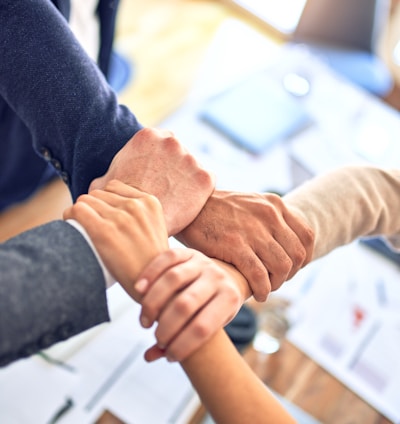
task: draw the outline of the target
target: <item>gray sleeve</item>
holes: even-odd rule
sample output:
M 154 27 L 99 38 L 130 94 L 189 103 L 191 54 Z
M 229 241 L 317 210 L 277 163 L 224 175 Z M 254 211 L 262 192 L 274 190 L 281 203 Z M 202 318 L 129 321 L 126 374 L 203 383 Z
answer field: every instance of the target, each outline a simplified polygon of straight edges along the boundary
M 109 319 L 104 278 L 100 267 L 91 249 L 82 236 L 75 228 L 62 221 L 56 221 L 21 234 L 0 245 L 0 367 L 15 360 L 29 356 L 55 343 L 66 339 Z

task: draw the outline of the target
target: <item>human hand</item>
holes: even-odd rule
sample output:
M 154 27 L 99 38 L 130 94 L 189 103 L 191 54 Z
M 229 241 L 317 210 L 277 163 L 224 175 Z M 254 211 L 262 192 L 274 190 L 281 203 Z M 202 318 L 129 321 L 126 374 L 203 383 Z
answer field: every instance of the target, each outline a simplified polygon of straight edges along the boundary
M 142 268 L 158 254 L 168 249 L 168 237 L 161 205 L 155 197 L 113 179 L 105 185 L 104 190 L 92 190 L 89 194 L 80 196 L 75 203 L 64 212 L 64 219 L 73 219 L 79 222 L 85 229 L 110 273 L 135 300 L 140 301 L 140 296 L 133 287 Z
M 102 189 L 110 179 L 117 179 L 125 183 L 138 188 L 157 197 L 162 205 L 169 235 L 174 235 L 188 225 L 197 215 L 214 189 L 214 177 L 204 170 L 169 131 L 146 128 L 136 133 L 114 157 L 106 174 L 92 182 L 89 188 L 89 192 L 94 189 Z
M 148 329 L 158 320 L 155 335 L 158 343 L 146 352 L 145 357 L 148 361 L 153 361 L 165 355 L 169 361 L 180 361 L 186 358 L 204 343 L 235 316 L 246 298 L 248 285 L 243 277 L 235 270 L 233 275 L 214 261 L 197 251 L 190 249 L 171 249 L 160 254 L 143 270 L 135 287 L 142 296 L 142 309 L 140 319 L 143 326 Z
M 247 280 L 254 296 L 257 301 L 265 301 L 270 291 L 278 289 L 286 280 L 291 278 L 299 269 L 311 260 L 313 247 L 314 234 L 302 219 L 289 210 L 278 195 L 274 194 L 238 193 L 223 191 L 215 191 L 193 223 L 175 237 L 186 245 L 201 251 L 207 256 L 216 258 L 234 265 L 244 276 Z

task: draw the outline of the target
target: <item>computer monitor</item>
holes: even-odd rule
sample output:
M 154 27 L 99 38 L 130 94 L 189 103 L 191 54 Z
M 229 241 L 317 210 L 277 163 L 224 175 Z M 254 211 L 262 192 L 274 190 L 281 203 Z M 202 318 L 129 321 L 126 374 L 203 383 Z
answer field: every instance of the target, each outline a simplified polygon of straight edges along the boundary
M 279 33 L 283 37 L 290 40 L 336 45 L 356 50 L 373 51 L 378 37 L 387 19 L 390 4 L 388 0 L 222 0 L 226 3 L 236 7 L 254 17 L 260 22 Z
M 309 43 L 316 43 L 343 47 L 354 50 L 358 50 L 370 52 L 374 51 L 376 41 L 387 18 L 387 0 L 307 0 L 305 4 L 300 18 L 295 29 L 292 34 L 295 41 L 301 41 Z

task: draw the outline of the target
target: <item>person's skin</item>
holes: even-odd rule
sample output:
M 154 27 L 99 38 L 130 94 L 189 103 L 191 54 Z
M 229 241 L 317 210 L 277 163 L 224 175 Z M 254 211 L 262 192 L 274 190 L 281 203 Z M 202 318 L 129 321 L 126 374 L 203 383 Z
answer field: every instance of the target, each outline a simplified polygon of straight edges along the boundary
M 296 423 L 293 419 L 245 362 L 224 331 L 220 329 L 216 334 L 185 358 L 181 358 L 178 352 L 173 357 L 174 348 L 167 348 L 165 352 L 156 345 L 146 352 L 145 357 L 148 361 L 153 361 L 166 354 L 169 360 L 178 360 L 194 386 L 207 410 L 218 424 L 230 424 L 257 423 L 264 424 L 268 422 L 275 424 L 284 423 Z M 249 289 L 246 280 L 233 266 L 206 257 L 199 252 L 195 252 L 190 249 L 174 249 L 163 252 L 153 259 L 141 272 L 137 286 L 145 281 L 142 303 L 146 300 L 147 293 L 158 288 L 162 290 L 167 282 L 173 286 L 177 295 L 182 291 L 188 291 L 187 286 L 196 286 L 195 280 L 205 278 L 228 278 L 244 289 Z M 208 274 L 203 276 L 204 269 L 208 267 Z M 168 307 L 162 313 L 169 314 Z
M 0 95 L 7 107 L 14 112 L 30 133 L 35 150 L 58 170 L 69 186 L 73 199 L 86 192 L 93 179 L 103 176 L 92 188 L 102 188 L 109 179 L 119 179 L 158 197 L 163 205 L 169 235 L 178 233 L 192 221 L 200 211 L 213 189 L 213 178 L 198 165 L 193 157 L 185 152 L 172 136 L 166 137 L 167 143 L 151 143 L 148 130 L 129 140 L 142 127 L 133 114 L 124 106 L 119 104 L 116 94 L 111 90 L 94 62 L 89 58 L 73 35 L 65 20 L 49 1 L 37 0 L 22 2 L 3 0 L 0 9 L 3 24 L 0 33 Z M 202 236 L 202 249 L 208 256 L 215 256 L 232 263 L 245 275 L 257 300 L 264 300 L 269 290 L 271 274 L 273 287 L 280 284 L 307 260 L 310 244 L 302 244 L 292 235 L 275 241 L 284 243 L 283 249 L 268 257 L 263 246 L 242 231 L 243 219 L 237 217 L 232 219 L 236 231 L 243 235 L 235 237 L 233 241 L 239 243 L 232 257 L 230 228 L 221 226 L 225 218 L 231 210 L 231 204 L 223 202 L 214 212 L 212 205 L 207 205 L 199 221 L 195 221 L 193 228 L 200 231 L 186 231 L 182 240 L 189 243 Z M 213 222 L 219 222 L 218 233 L 213 234 L 208 231 Z M 152 160 L 157 150 L 164 159 Z M 165 178 L 165 172 L 175 171 L 171 178 Z M 275 224 L 273 234 L 279 234 Z M 148 142 L 137 143 L 138 138 Z M 289 232 L 296 229 L 289 225 Z M 269 236 L 266 229 L 264 240 Z
M 36 0 L 25 3 L 6 0 L 0 9 L 4 24 L 1 33 L 0 51 L 3 59 L 0 63 L 0 94 L 9 108 L 13 110 L 29 131 L 35 149 L 47 160 L 60 170 L 64 180 L 68 182 L 73 199 L 87 190 L 91 181 L 97 177 L 91 188 L 102 188 L 108 180 L 117 178 L 158 197 L 164 210 L 169 236 L 178 233 L 196 218 L 214 188 L 214 180 L 177 141 L 171 134 L 155 136 L 162 140 L 155 143 L 153 137 L 156 130 L 147 129 L 140 131 L 141 126 L 134 115 L 124 106 L 118 104 L 117 97 L 107 84 L 94 63 L 85 53 L 71 32 L 66 22 L 48 1 Z M 262 248 L 245 237 L 238 237 L 240 244 L 235 250 L 235 255 L 230 259 L 231 244 L 229 236 L 224 235 L 225 228 L 219 226 L 221 234 L 213 234 L 203 249 L 206 253 L 231 262 L 245 274 L 258 301 L 264 299 L 269 290 L 269 275 L 280 276 L 282 282 L 290 273 L 293 262 L 298 267 L 306 255 L 307 245 L 291 250 L 291 246 L 297 246 L 293 239 L 283 250 L 291 256 L 291 251 L 300 252 L 300 261 L 296 256 L 281 262 L 275 259 L 270 264 L 260 252 Z M 208 223 L 222 219 L 228 210 L 218 209 L 219 216 L 206 206 Z M 236 313 L 234 309 L 224 313 L 226 319 Z M 236 219 L 236 230 L 240 229 L 243 223 L 241 219 Z M 219 239 L 219 247 L 215 249 L 215 238 Z M 190 241 L 190 234 L 185 234 L 185 239 Z M 200 235 L 207 236 L 201 227 Z M 287 268 L 282 270 L 282 262 Z
M 258 424 L 293 424 L 297 421 L 292 417 L 246 363 L 223 330 L 220 330 L 215 336 L 180 364 L 191 381 L 203 404 L 217 424 L 241 424 L 245 423 Z
M 162 248 L 166 252 L 153 262 L 151 275 L 143 274 L 139 282 L 135 285 L 140 269 L 139 264 L 144 264 L 141 257 L 136 261 L 125 254 L 125 248 L 122 244 L 118 251 L 118 261 L 104 261 L 107 267 L 131 296 L 143 305 L 141 320 L 143 326 L 149 327 L 157 320 L 156 333 L 157 345 L 152 347 L 147 355 L 150 360 L 166 355 L 169 360 L 182 360 L 192 353 L 234 317 L 243 303 L 252 293 L 245 278 L 235 279 L 222 270 L 221 266 L 231 270 L 235 269 L 220 261 L 212 260 L 192 249 L 184 249 L 168 250 L 168 244 Z M 118 203 L 128 201 L 130 196 L 134 196 L 137 190 L 118 181 L 113 181 L 105 186 L 105 190 L 92 190 L 89 195 L 81 196 L 74 205 L 65 214 L 64 218 L 73 218 L 82 224 L 94 242 L 101 256 L 104 249 L 107 253 L 108 240 L 106 236 L 98 231 L 99 224 L 96 219 L 87 214 L 95 212 L 107 219 L 107 213 L 111 213 L 111 206 L 116 207 Z M 174 269 L 166 273 L 160 279 L 157 270 L 166 262 Z M 127 239 L 133 235 L 135 230 L 126 228 Z M 202 264 L 195 269 L 192 268 L 191 261 Z M 157 284 L 146 284 L 146 281 L 153 281 L 157 279 Z M 140 238 L 140 243 L 146 245 L 147 240 Z M 260 220 L 268 218 L 259 213 Z M 255 205 L 260 205 L 260 195 Z M 148 256 L 145 248 L 142 253 Z M 86 215 L 85 205 L 88 206 Z
M 270 292 L 277 289 L 301 268 L 311 261 L 314 241 L 314 233 L 303 218 L 288 209 L 278 195 L 271 193 L 241 193 L 215 190 L 193 223 L 176 236 L 185 245 L 199 250 L 209 257 L 217 258 L 236 267 L 246 278 L 250 285 L 254 298 L 258 301 L 262 302 L 266 300 Z
M 285 207 L 279 196 L 272 194 L 252 194 L 215 192 L 195 220 L 194 226 L 190 225 L 182 234 L 181 240 L 186 243 L 206 252 L 211 256 L 235 265 L 248 281 L 253 278 L 250 288 L 237 287 L 227 278 L 207 278 L 207 268 L 190 289 L 175 297 L 163 319 L 158 319 L 167 299 L 159 293 L 146 297 L 141 317 L 142 324 L 149 328 L 156 320 L 160 322 L 156 332 L 159 347 L 167 346 L 171 357 L 183 358 L 197 348 L 234 317 L 246 299 L 253 294 L 257 300 L 265 300 L 272 288 L 277 289 L 283 282 L 308 261 L 312 254 L 313 234 L 303 221 Z M 208 177 L 199 169 L 193 174 L 192 158 L 169 132 L 147 129 L 138 132 L 113 160 L 107 174 L 91 183 L 89 192 L 103 188 L 110 178 L 115 178 L 156 196 L 162 204 L 169 237 L 182 229 L 195 218 L 195 210 L 188 204 L 191 198 L 199 197 L 196 185 L 188 186 L 185 174 L 193 175 L 193 179 Z M 290 257 L 298 257 L 296 266 Z M 259 281 L 258 285 L 254 285 L 254 277 Z M 127 290 L 133 297 L 138 294 Z M 190 172 L 186 170 L 185 165 L 190 166 Z M 185 180 L 178 184 L 173 183 L 178 180 Z M 168 179 L 169 172 L 174 178 Z M 139 163 L 138 168 L 131 163 Z M 172 161 L 171 154 L 175 155 Z
M 247 282 L 241 274 L 230 265 L 220 263 L 221 268 L 212 260 L 199 253 L 186 254 L 185 249 L 178 249 L 178 255 L 169 254 L 166 228 L 161 207 L 156 198 L 117 181 L 112 181 L 106 185 L 105 191 L 96 190 L 78 199 L 77 203 L 65 212 L 65 219 L 75 219 L 85 228 L 110 271 L 122 281 L 124 287 L 136 300 L 141 301 L 142 295 L 131 282 L 136 281 L 141 270 L 141 281 L 149 281 L 148 289 L 161 281 L 153 282 L 153 276 L 164 273 L 174 264 L 179 265 L 175 277 L 182 275 L 179 263 L 188 263 L 187 273 L 183 274 L 189 282 L 189 286 L 193 284 L 193 279 L 202 279 L 205 265 L 209 262 L 207 278 L 223 278 L 230 279 L 249 293 Z M 265 423 L 266 418 L 274 424 L 295 422 L 246 364 L 222 329 L 205 343 L 181 363 L 206 407 L 218 424 L 240 424 L 244 422 Z M 127 235 L 115 243 L 114 238 L 115 231 Z M 147 360 L 153 360 L 155 351 L 149 350 L 146 354 Z
M 270 291 L 276 289 L 311 260 L 314 235 L 303 219 L 286 208 L 279 196 L 272 194 L 233 193 L 215 190 L 194 220 L 189 219 L 189 213 L 192 209 L 188 203 L 198 195 L 196 186 L 187 189 L 185 196 L 176 192 L 173 181 L 164 181 L 164 176 L 152 164 L 152 143 L 135 143 L 131 142 L 121 150 L 111 164 L 106 174 L 92 182 L 90 189 L 101 189 L 111 179 L 117 179 L 155 195 L 159 198 L 165 212 L 169 235 L 174 236 L 184 244 L 201 251 L 208 256 L 217 258 L 233 265 L 246 277 L 255 299 L 259 301 L 265 301 Z M 140 155 L 135 160 L 147 161 L 151 170 L 157 172 L 153 179 L 149 172 L 144 179 L 141 165 L 133 168 L 131 158 L 135 156 L 135 149 L 140 149 Z M 165 161 L 171 164 L 172 168 L 177 169 L 176 162 L 168 158 L 169 152 L 165 151 Z M 153 181 L 159 179 L 159 189 Z M 185 180 L 185 173 L 181 172 L 180 177 Z
M 198 214 L 208 198 L 212 194 L 215 183 L 214 177 L 203 168 L 195 159 L 179 142 L 170 131 L 146 128 L 136 133 L 115 156 L 111 163 L 107 174 L 92 181 L 89 188 L 89 192 L 95 189 L 102 189 L 111 179 L 117 179 L 129 185 L 140 189 L 157 197 L 162 205 L 169 235 L 175 234 L 190 224 Z
M 217 192 L 209 199 L 192 226 L 182 232 L 185 243 L 194 247 L 210 256 L 234 265 L 248 279 L 248 275 L 243 270 L 249 270 L 257 274 L 257 269 L 280 269 L 285 275 L 270 272 L 268 280 L 258 286 L 258 291 L 254 293 L 254 286 L 239 286 L 240 300 L 239 307 L 251 294 L 259 300 L 265 300 L 271 290 L 276 290 L 303 265 L 310 262 L 314 238 L 313 233 L 307 225 L 286 207 L 279 196 L 271 194 Z M 209 280 L 208 267 L 217 266 L 207 261 L 200 275 L 196 275 L 195 283 L 188 289 L 181 292 L 185 282 L 178 278 L 184 278 L 178 267 L 163 276 L 162 283 L 151 288 L 142 301 L 141 321 L 145 327 L 150 327 L 155 321 L 159 322 L 156 332 L 159 347 L 168 347 L 168 356 L 182 359 L 188 350 L 185 334 L 186 330 L 177 330 L 183 327 L 183 322 L 188 322 L 187 314 L 201 309 L 187 330 L 196 335 L 196 340 L 205 341 L 215 329 L 227 324 L 238 311 L 237 298 L 230 296 L 226 289 L 231 286 L 231 282 L 223 276 Z M 170 261 L 175 263 L 187 261 L 186 255 L 198 255 L 192 250 L 170 251 L 166 255 L 177 255 Z M 225 281 L 227 286 L 216 294 L 210 282 L 216 283 Z M 307 255 L 305 259 L 300 258 L 296 268 L 288 257 L 296 257 L 296 253 Z M 173 344 L 168 345 L 167 340 L 173 328 L 177 329 Z M 144 281 L 136 287 L 144 294 L 146 289 Z M 175 295 L 173 306 L 166 306 L 170 297 Z M 281 246 L 287 246 L 291 251 L 289 256 Z M 222 314 L 230 306 L 231 313 L 224 316 Z M 241 256 L 237 254 L 240 248 L 246 252 Z M 184 263 L 180 267 L 186 272 Z M 192 343 L 193 350 L 198 344 Z M 290 275 L 285 273 L 290 267 Z M 301 247 L 307 245 L 307 250 Z
M 168 250 L 168 236 L 161 205 L 156 197 L 145 193 L 116 180 L 112 180 L 101 190 L 92 190 L 89 194 L 80 196 L 75 204 L 65 211 L 63 219 L 75 219 L 84 227 L 109 271 L 132 298 L 138 302 L 142 301 L 142 290 L 138 290 L 135 284 L 140 271 L 157 254 Z M 168 351 L 174 356 L 176 351 L 179 358 L 186 357 L 212 336 L 219 329 L 234 317 L 245 300 L 251 293 L 246 282 L 238 284 L 221 271 L 212 261 L 203 261 L 204 266 L 198 274 L 194 275 L 190 285 L 178 296 L 161 297 L 152 296 L 158 309 L 168 303 L 168 314 L 165 314 L 156 331 L 157 341 L 161 347 L 168 346 Z M 119 237 L 117 246 L 113 241 L 115 232 L 125 234 L 125 237 Z M 117 213 L 121 214 L 119 218 L 114 218 Z M 150 304 L 147 298 L 146 304 Z
M 156 197 L 124 184 L 117 180 L 112 180 L 101 190 L 94 190 L 89 194 L 80 196 L 74 205 L 64 211 L 64 220 L 73 219 L 79 222 L 85 229 L 108 270 L 134 300 L 139 301 L 141 296 L 134 288 L 134 284 L 144 264 L 148 263 L 155 255 L 168 249 L 168 236 L 162 206 Z
M 216 259 L 210 259 L 200 252 L 189 248 L 170 249 L 157 256 L 141 274 L 134 288 L 143 296 L 140 302 L 142 306 L 140 319 L 143 326 L 149 328 L 157 321 L 155 333 L 157 344 L 149 349 L 144 356 L 149 360 L 154 360 L 165 355 L 169 361 L 180 361 L 192 353 L 217 331 L 228 323 L 236 314 L 246 299 L 252 295 L 246 280 L 234 267 Z M 232 311 L 232 315 L 225 316 L 224 310 Z M 242 278 L 232 278 L 238 273 Z
M 339 246 L 347 244 L 362 236 L 384 235 L 391 236 L 400 234 L 400 219 L 398 214 L 392 212 L 400 209 L 400 171 L 396 169 L 389 170 L 372 166 L 365 165 L 343 167 L 311 180 L 289 193 L 282 199 L 291 210 L 300 215 L 315 232 L 313 260 L 325 255 Z M 142 274 L 137 284 L 143 295 L 142 306 L 142 314 L 147 314 L 153 320 L 162 324 L 164 311 L 168 311 L 168 303 L 157 309 L 157 303 L 152 304 L 155 293 L 167 300 L 181 296 L 180 289 L 188 290 L 184 274 L 176 272 L 186 266 L 184 262 L 189 259 L 189 253 L 176 250 L 162 253 Z M 155 359 L 163 355 L 162 350 L 154 346 L 148 355 L 148 359 Z M 167 348 L 164 353 L 169 357 L 182 358 L 181 351 L 172 352 Z M 192 254 L 191 262 L 197 258 Z
M 91 241 L 75 222 L 66 223 L 55 221 L 33 229 L 1 244 L 1 288 L 0 293 L 2 304 L 0 312 L 0 366 L 5 366 L 12 362 L 29 356 L 56 343 L 109 320 L 105 287 L 108 280 L 95 256 L 100 256 L 114 275 L 126 284 L 128 290 L 135 280 L 140 269 L 156 254 L 168 248 L 167 232 L 161 205 L 155 197 L 115 181 L 106 185 L 108 203 L 101 201 L 102 193 L 95 193 L 85 202 L 79 202 L 74 208 L 88 218 L 84 224 L 89 228 L 95 229 L 100 236 L 93 235 Z M 101 205 L 102 209 L 89 207 L 91 203 Z M 96 247 L 95 253 L 89 246 Z M 123 257 L 128 257 L 124 264 Z
M 400 171 L 380 169 L 372 166 L 347 166 L 318 177 L 306 183 L 284 197 L 287 206 L 299 212 L 316 232 L 313 260 L 322 256 L 340 246 L 347 244 L 361 236 L 383 234 L 391 236 L 400 234 L 400 221 L 398 211 L 400 207 L 399 189 L 400 185 Z M 225 334 L 221 331 L 181 363 L 205 405 L 217 423 L 279 423 L 294 422 L 274 401 L 267 389 L 247 367 L 240 356 L 230 344 Z M 168 252 L 164 252 L 154 259 L 143 271 L 139 279 L 145 278 L 147 287 L 143 299 L 161 282 L 164 275 L 171 274 L 173 262 Z M 147 360 L 154 360 L 162 355 L 162 351 L 154 349 L 147 353 Z M 244 276 L 232 274 L 232 278 L 241 280 Z M 193 256 L 190 260 L 192 266 L 196 266 Z

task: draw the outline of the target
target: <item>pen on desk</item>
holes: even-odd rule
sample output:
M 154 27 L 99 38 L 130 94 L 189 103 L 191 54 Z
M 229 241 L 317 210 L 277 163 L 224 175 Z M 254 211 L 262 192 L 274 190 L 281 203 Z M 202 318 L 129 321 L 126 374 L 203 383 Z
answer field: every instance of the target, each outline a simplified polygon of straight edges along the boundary
M 38 352 L 37 355 L 45 361 L 53 365 L 58 366 L 65 369 L 66 370 L 71 372 L 75 372 L 75 368 L 72 367 L 72 366 L 65 362 L 61 360 L 59 360 L 50 356 L 46 353 L 42 351 Z
M 61 407 L 54 415 L 50 420 L 48 423 L 49 424 L 54 424 L 72 408 L 74 404 L 73 400 L 71 398 L 67 398 L 66 401 Z

